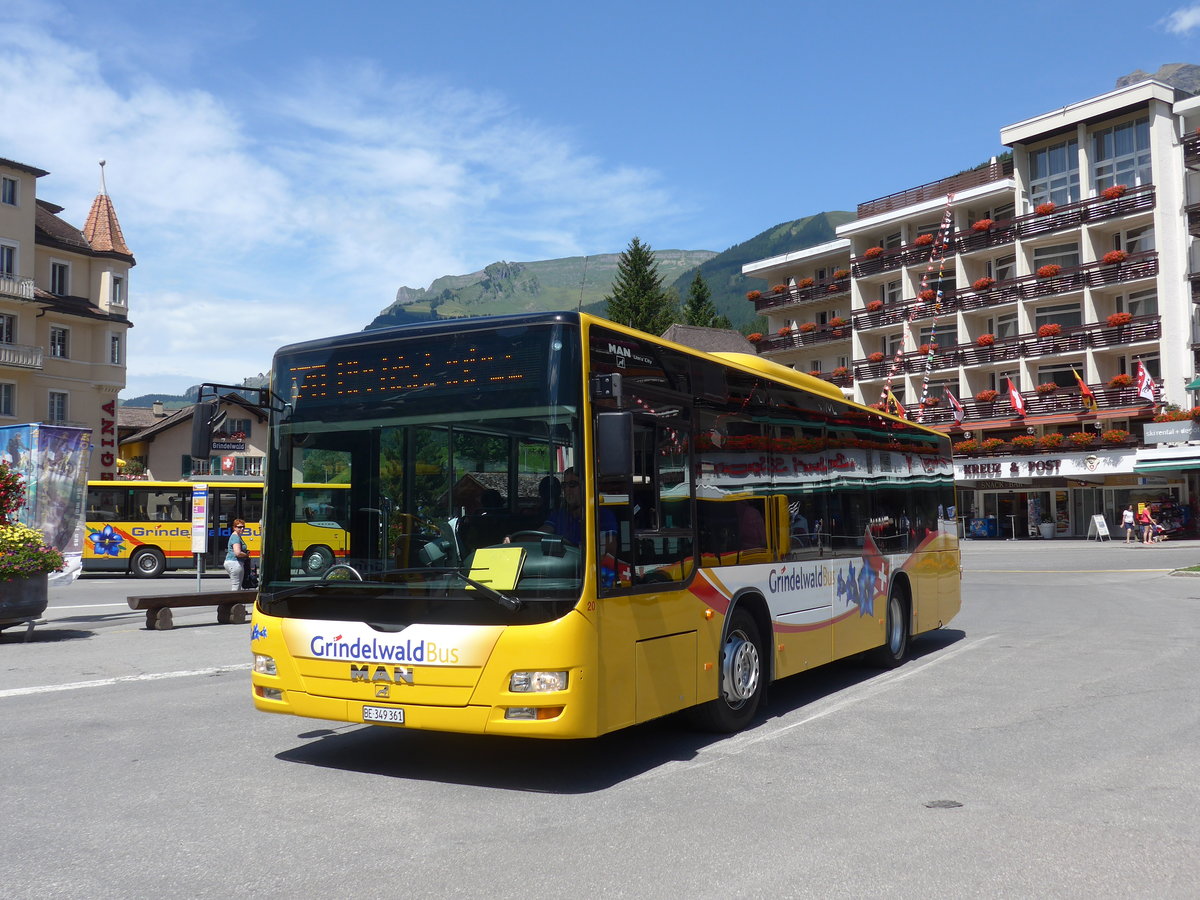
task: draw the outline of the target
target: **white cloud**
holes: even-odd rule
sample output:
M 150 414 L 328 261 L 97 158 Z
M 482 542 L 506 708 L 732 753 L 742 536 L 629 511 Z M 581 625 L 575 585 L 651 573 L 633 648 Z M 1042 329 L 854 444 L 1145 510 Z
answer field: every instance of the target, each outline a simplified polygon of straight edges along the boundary
M 1183 7 L 1169 14 L 1164 20 L 1164 24 L 1167 30 L 1174 34 L 1185 36 L 1200 27 L 1200 3 L 1189 7 Z
M 7 133 L 0 154 L 53 172 L 39 182 L 39 195 L 66 208 L 61 216 L 80 226 L 98 186 L 97 159 L 106 158 L 107 186 L 138 264 L 130 278 L 129 396 L 152 388 L 151 380 L 176 376 L 227 382 L 267 369 L 272 351 L 283 343 L 361 328 L 389 303 L 399 285 L 424 286 L 437 276 L 464 273 L 498 259 L 528 259 L 617 250 L 649 221 L 679 212 L 650 171 L 612 164 L 581 152 L 561 130 L 522 118 L 503 98 L 424 80 L 398 80 L 372 65 L 312 65 L 287 84 L 223 98 L 205 90 L 173 85 L 149 72 L 110 74 L 101 55 L 61 41 L 31 16 L 6 28 L 6 52 L 0 58 L 0 95 L 5 97 L 5 120 L 23 125 Z

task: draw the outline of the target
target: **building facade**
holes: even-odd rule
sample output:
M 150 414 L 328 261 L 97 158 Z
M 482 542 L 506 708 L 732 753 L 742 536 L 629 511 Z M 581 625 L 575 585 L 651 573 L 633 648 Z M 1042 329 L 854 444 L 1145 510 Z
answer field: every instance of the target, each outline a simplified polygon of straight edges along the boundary
M 37 197 L 37 180 L 48 172 L 0 157 L 0 424 L 45 423 L 91 428 L 93 449 L 89 472 L 90 479 L 114 478 L 117 473 L 117 398 L 126 381 L 129 273 L 136 261 L 126 245 L 111 200 L 103 189 L 94 201 L 82 231 L 58 216 L 62 208 Z
M 839 227 L 837 241 L 749 264 L 742 271 L 767 283 L 748 298 L 771 325 L 757 343 L 758 353 L 836 384 L 857 401 L 893 408 L 953 435 L 964 529 L 1004 537 L 1085 535 L 1097 528 L 1097 514 L 1114 529 L 1126 504 L 1147 505 L 1178 530 L 1191 524 L 1200 450 L 1152 421 L 1171 409 L 1191 429 L 1191 409 L 1200 401 L 1198 372 L 1200 277 L 1194 244 L 1200 233 L 1200 98 L 1148 80 L 1000 129 L 1001 140 L 1012 152 L 965 173 L 860 204 L 856 220 Z M 1143 368 L 1158 387 L 1154 402 L 1139 394 L 1137 377 Z

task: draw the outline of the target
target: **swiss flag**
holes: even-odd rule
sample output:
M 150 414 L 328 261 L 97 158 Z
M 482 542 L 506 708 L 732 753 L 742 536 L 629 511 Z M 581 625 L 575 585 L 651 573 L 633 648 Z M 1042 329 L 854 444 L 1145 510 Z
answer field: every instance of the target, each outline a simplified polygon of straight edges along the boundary
M 1024 417 L 1026 413 L 1026 404 L 1020 393 L 1015 387 L 1010 377 L 1007 379 L 1010 405 L 1018 416 Z
M 221 460 L 221 468 L 222 474 L 233 474 L 235 471 L 235 457 L 229 456 L 224 456 Z

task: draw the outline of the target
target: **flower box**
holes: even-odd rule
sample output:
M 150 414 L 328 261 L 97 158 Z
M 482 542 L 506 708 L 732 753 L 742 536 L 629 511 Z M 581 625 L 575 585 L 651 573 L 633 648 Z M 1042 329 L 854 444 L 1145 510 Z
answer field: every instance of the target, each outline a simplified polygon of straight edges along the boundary
M 0 603 L 19 592 L 28 593 L 35 600 L 45 597 L 46 575 L 62 569 L 65 563 L 61 552 L 47 542 L 42 532 L 18 523 L 15 516 L 25 501 L 24 478 L 5 461 L 0 461 L 0 583 L 4 583 L 0 593 Z M 43 603 L 41 609 L 31 615 L 40 615 L 45 608 Z
M 928 355 L 931 351 L 935 352 L 938 348 L 938 344 L 934 343 L 926 343 L 919 346 L 919 353 L 923 355 Z
M 995 342 L 995 335 L 988 333 L 986 333 L 979 336 L 975 341 L 976 345 L 982 348 L 985 348 L 993 346 Z
M 814 277 L 806 277 L 799 280 L 796 285 L 799 288 L 803 289 L 812 287 L 815 283 Z
M 1123 444 L 1130 436 L 1130 432 L 1123 429 L 1110 429 L 1102 432 L 1101 437 L 1104 442 L 1112 444 Z
M 1101 191 L 1101 195 L 1104 199 L 1113 200 L 1118 199 L 1123 196 L 1128 190 L 1128 186 L 1123 184 L 1117 184 L 1109 187 Z
M 940 405 L 941 401 L 939 397 L 931 396 L 922 401 L 922 405 L 927 408 L 934 408 Z
M 1044 448 L 1051 449 L 1057 448 L 1061 446 L 1064 440 L 1063 434 L 1056 432 L 1051 432 L 1041 437 L 1039 442 Z
M 925 233 L 917 236 L 914 240 L 914 245 L 920 247 L 929 246 L 934 243 L 934 234 Z
M 1047 383 L 1042 383 L 1037 385 L 1036 388 L 1037 394 L 1046 395 L 1054 393 L 1058 390 L 1058 385 L 1054 382 L 1049 382 Z
M 971 228 L 973 232 L 980 233 L 986 232 L 991 230 L 995 222 L 990 218 L 985 218 L 976 221 L 972 224 Z
M 847 320 L 841 317 L 835 317 L 829 320 L 828 325 L 833 328 L 837 328 L 844 327 L 848 324 Z
M 1062 326 L 1058 323 L 1048 323 L 1040 326 L 1037 333 L 1039 338 L 1047 338 L 1060 336 L 1062 332 Z
M 849 269 L 838 269 L 833 272 L 832 277 L 837 280 L 845 279 L 845 278 L 849 277 L 850 273 Z
M 1062 270 L 1061 266 L 1057 264 L 1048 264 L 1040 267 L 1036 270 L 1036 276 L 1043 279 L 1055 277 L 1061 274 Z
M 1012 438 L 1010 442 L 1014 451 L 1023 453 L 1032 451 L 1036 446 L 1037 442 L 1037 438 L 1031 435 L 1019 435 Z
M 1107 316 L 1107 324 L 1112 327 L 1119 327 L 1129 325 L 1132 321 L 1133 317 L 1131 313 L 1127 312 L 1119 312 Z
M 969 439 L 953 443 L 953 452 L 957 454 L 967 454 L 977 452 L 980 448 L 979 442 L 973 439 Z
M 816 323 L 812 322 L 804 322 L 799 327 L 800 332 L 808 334 L 816 331 L 817 327 Z
M 924 302 L 929 302 L 935 300 L 937 295 L 936 291 L 932 289 L 924 289 L 918 293 L 918 299 Z
M 878 363 L 883 361 L 885 357 L 884 353 L 878 351 L 871 353 L 868 357 L 868 361 L 872 363 Z
M 980 448 L 986 452 L 991 452 L 999 449 L 1004 446 L 1006 442 L 1004 440 L 997 438 L 988 438 L 980 442 Z
M 833 369 L 831 373 L 833 377 L 845 377 L 848 373 L 848 367 L 844 366 L 838 366 Z
M 973 290 L 980 291 L 986 290 L 992 287 L 995 283 L 995 279 L 989 276 L 985 276 L 978 279 L 972 283 Z
M 1071 433 L 1066 439 L 1075 446 L 1080 447 L 1085 447 L 1091 445 L 1096 439 L 1096 435 L 1091 432 L 1081 432 Z
M 785 336 L 791 333 L 791 327 L 786 325 L 778 329 L 777 334 L 779 336 Z
M 837 283 L 830 283 L 827 287 L 827 293 L 833 293 L 841 291 L 845 289 L 845 286 Z
M 788 288 L 786 284 L 779 284 L 772 286 L 771 291 L 776 294 L 783 294 L 788 292 Z
M 762 295 L 760 291 L 756 290 L 751 290 L 746 293 L 747 300 L 752 302 L 761 299 Z
M 865 306 L 868 313 L 875 313 L 880 311 L 883 309 L 884 305 L 883 301 L 879 300 L 872 300 Z
M 1108 381 L 1108 387 L 1113 388 L 1123 388 L 1131 386 L 1132 382 L 1132 377 L 1128 374 L 1118 374 Z
M 1113 265 L 1125 262 L 1128 258 L 1128 253 L 1123 250 L 1113 250 L 1104 254 L 1101 261 L 1106 265 Z
M 812 369 L 814 370 L 809 370 L 808 374 L 813 377 L 819 378 L 823 375 L 820 369 Z
M 884 252 L 884 248 L 877 246 L 876 246 L 865 249 L 863 256 L 868 259 L 875 259 L 881 256 Z
M 998 391 L 993 389 L 986 389 L 980 391 L 975 394 L 975 400 L 980 403 L 993 403 L 999 395 Z
M 762 333 L 755 332 L 747 335 L 747 339 L 752 343 L 756 343 L 762 340 L 763 336 Z
M 1057 207 L 1055 203 L 1051 202 L 1046 202 L 1036 206 L 1034 212 L 1039 215 L 1047 215 L 1053 213 Z

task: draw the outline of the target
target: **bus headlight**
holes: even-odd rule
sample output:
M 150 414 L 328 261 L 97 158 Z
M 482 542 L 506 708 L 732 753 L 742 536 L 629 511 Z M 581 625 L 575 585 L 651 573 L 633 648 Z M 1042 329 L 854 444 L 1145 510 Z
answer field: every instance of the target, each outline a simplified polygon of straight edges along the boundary
M 255 673 L 273 676 L 277 675 L 277 671 L 275 662 L 273 658 L 269 656 L 258 654 L 254 654 L 254 660 L 253 669 Z
M 511 674 L 509 688 L 511 692 L 551 692 L 567 690 L 568 682 L 568 671 L 518 671 Z

